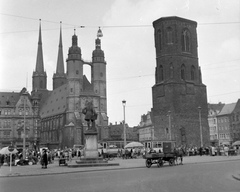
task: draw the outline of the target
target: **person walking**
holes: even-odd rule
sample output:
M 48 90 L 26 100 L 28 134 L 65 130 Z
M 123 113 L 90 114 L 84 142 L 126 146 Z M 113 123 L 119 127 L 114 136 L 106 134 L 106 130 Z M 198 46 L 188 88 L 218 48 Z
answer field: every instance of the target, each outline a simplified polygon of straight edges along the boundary
M 42 160 L 42 168 L 47 169 L 48 161 L 48 156 L 46 150 L 43 151 Z

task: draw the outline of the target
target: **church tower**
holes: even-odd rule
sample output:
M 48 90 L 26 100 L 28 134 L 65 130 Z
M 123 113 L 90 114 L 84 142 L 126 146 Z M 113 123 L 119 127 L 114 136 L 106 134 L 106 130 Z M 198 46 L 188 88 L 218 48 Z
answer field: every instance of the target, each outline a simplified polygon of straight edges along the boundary
M 201 70 L 198 63 L 197 26 L 197 22 L 177 17 L 164 17 L 153 22 L 156 56 L 155 84 L 152 88 L 152 94 L 153 106 L 152 110 L 154 118 L 154 127 L 155 135 L 161 140 L 173 141 L 178 145 L 197 146 L 209 144 L 209 130 L 207 118 L 208 112 L 206 86 L 202 83 Z
M 95 42 L 96 46 L 96 47 L 92 54 L 92 81 L 93 87 L 95 94 L 100 96 L 100 108 L 99 110 L 106 113 L 107 109 L 106 92 L 106 63 L 104 57 L 104 53 L 101 49 L 101 41 L 98 37 Z
M 98 116 L 99 116 L 98 120 L 99 130 L 98 128 L 99 136 L 98 134 L 100 141 L 104 136 L 103 130 L 108 124 L 107 109 L 106 80 L 106 63 L 104 55 L 104 51 L 101 48 L 101 41 L 99 37 L 103 36 L 102 35 L 101 30 L 99 29 L 97 38 L 95 41 L 95 49 L 92 53 L 92 79 L 93 89 L 94 93 L 98 96 L 99 100 L 98 109 Z M 98 35 L 101 34 L 100 36 Z
M 44 70 L 43 54 L 42 45 L 41 28 L 41 24 L 40 22 L 39 30 L 39 34 L 38 47 L 37 54 L 36 67 L 34 73 L 33 71 L 32 80 L 32 90 L 38 90 L 40 91 L 45 90 L 43 91 L 47 90 L 47 86 L 46 88 L 47 82 L 47 76 L 45 71 Z
M 60 25 L 60 35 L 59 46 L 58 53 L 57 64 L 56 73 L 54 73 L 53 78 L 53 90 L 57 88 L 66 83 L 66 75 L 64 71 L 64 63 L 63 54 L 62 37 L 62 29 Z
M 72 37 L 72 46 L 69 48 L 67 62 L 67 87 L 68 91 L 67 102 L 68 105 L 67 110 L 67 124 L 74 121 L 75 117 L 74 112 L 79 110 L 80 102 L 80 95 L 83 91 L 83 63 L 80 46 L 79 48 L 78 45 L 78 40 L 74 29 L 74 34 Z

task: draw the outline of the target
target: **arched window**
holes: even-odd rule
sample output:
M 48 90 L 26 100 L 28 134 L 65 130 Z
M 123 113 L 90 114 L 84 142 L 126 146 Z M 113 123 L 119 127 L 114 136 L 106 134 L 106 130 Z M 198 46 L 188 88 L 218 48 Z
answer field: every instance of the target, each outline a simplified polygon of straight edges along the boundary
M 182 49 L 183 52 L 190 52 L 190 34 L 188 30 L 186 29 L 184 30 L 183 30 L 181 39 Z
M 163 67 L 164 66 L 160 65 L 159 70 L 159 80 L 160 82 L 164 80 L 163 75 Z
M 40 81 L 40 88 L 43 88 L 43 83 L 44 82 Z
M 167 44 L 173 44 L 173 32 L 171 27 L 168 27 L 167 30 Z
M 185 66 L 186 65 L 182 64 L 181 69 L 181 79 L 184 80 L 185 80 Z
M 193 65 L 191 68 L 191 80 L 195 80 L 195 67 Z
M 170 78 L 172 79 L 174 74 L 173 73 L 173 66 L 171 62 L 170 65 Z
M 162 49 L 162 33 L 160 29 L 157 31 L 157 41 L 158 47 L 161 51 Z

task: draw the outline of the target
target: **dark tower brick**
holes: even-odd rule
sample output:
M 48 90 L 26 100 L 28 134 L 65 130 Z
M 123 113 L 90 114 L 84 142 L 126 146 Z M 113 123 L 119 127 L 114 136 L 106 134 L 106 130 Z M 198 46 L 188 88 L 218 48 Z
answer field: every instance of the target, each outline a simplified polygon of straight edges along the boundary
M 152 94 L 153 106 L 152 110 L 154 118 L 155 134 L 160 140 L 170 140 L 170 132 L 171 134 L 171 140 L 175 140 L 177 145 L 200 146 L 200 124 L 199 111 L 198 107 L 201 107 L 201 117 L 202 131 L 203 145 L 209 145 L 209 128 L 207 118 L 208 112 L 206 86 L 202 83 L 201 70 L 198 63 L 197 29 L 197 22 L 177 17 L 164 17 L 153 22 L 155 43 L 156 56 L 155 84 L 152 88 Z M 170 113 L 171 129 L 169 126 L 169 111 Z

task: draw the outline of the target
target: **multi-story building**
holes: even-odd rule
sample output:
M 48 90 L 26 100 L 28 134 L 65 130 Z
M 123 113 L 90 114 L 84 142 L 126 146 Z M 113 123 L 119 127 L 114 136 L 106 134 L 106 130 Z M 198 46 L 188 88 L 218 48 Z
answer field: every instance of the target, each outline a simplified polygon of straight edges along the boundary
M 231 119 L 232 125 L 231 123 L 230 127 L 232 142 L 239 141 L 240 141 L 240 100 L 239 98 L 236 104 L 235 108 L 232 113 L 231 118 Z
M 150 148 L 153 147 L 153 142 L 155 142 L 154 133 L 154 126 L 152 120 L 152 114 L 151 112 L 147 112 L 147 114 L 143 114 L 141 117 L 141 121 L 139 125 L 139 141 L 144 144 L 144 145 L 146 148 Z
M 231 130 L 232 118 L 232 114 L 235 108 L 236 104 L 237 103 L 233 103 L 229 104 L 225 104 L 221 111 L 217 116 L 218 129 L 219 145 L 222 145 L 227 144 L 227 145 L 231 144 L 232 140 L 231 135 Z
M 33 103 L 30 95 L 25 93 L 26 89 L 24 87 L 20 93 L 12 92 L 0 92 L 0 148 L 6 146 L 13 145 L 19 148 L 23 148 L 24 131 L 25 129 L 25 142 L 26 140 L 25 147 L 35 148 L 39 144 L 40 138 L 39 131 L 40 123 L 40 119 L 38 114 L 39 109 L 38 106 Z
M 178 145 L 196 146 L 205 145 L 209 145 L 209 140 L 208 111 L 206 86 L 202 82 L 201 70 L 198 61 L 197 25 L 197 22 L 178 17 L 164 17 L 153 22 L 155 37 L 156 60 L 155 83 L 152 89 L 152 95 L 153 105 L 152 109 L 154 126 L 154 137 L 160 140 L 167 140 L 175 142 Z
M 209 130 L 210 135 L 210 139 L 211 145 L 213 145 L 214 146 L 219 144 L 218 131 L 218 127 L 217 116 L 222 109 L 224 105 L 225 104 L 219 103 L 217 104 L 208 104 L 208 121 L 210 132 Z

